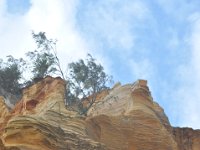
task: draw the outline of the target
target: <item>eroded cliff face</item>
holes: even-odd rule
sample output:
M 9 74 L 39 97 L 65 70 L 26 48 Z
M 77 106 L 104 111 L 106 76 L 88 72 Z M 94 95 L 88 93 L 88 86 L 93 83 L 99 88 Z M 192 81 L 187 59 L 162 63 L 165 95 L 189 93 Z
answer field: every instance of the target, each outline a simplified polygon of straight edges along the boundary
M 177 142 L 179 150 L 199 150 L 200 148 L 200 130 L 194 130 L 190 128 L 181 128 L 175 127 L 177 128 L 173 128 L 173 133 L 175 137 L 175 139 Z
M 92 109 L 88 112 L 88 116 L 91 116 L 86 120 L 90 126 L 88 130 L 92 130 L 89 133 L 98 141 L 104 143 L 109 149 L 116 150 L 142 150 L 140 149 L 149 150 L 161 149 L 164 150 L 177 150 L 177 145 L 172 135 L 172 130 L 170 126 L 169 122 L 162 109 L 159 105 L 154 102 L 152 98 L 149 90 L 144 80 L 140 80 L 133 84 L 122 86 L 119 84 L 114 87 L 103 99 L 94 105 Z M 99 134 L 94 135 L 95 131 L 98 131 Z
M 59 78 L 46 77 L 45 79 L 23 90 L 23 97 L 10 113 L 4 102 L 3 98 L 0 97 L 0 150 L 53 150 L 127 150 L 200 150 L 200 132 L 190 129 L 172 128 L 163 110 L 158 104 L 154 102 L 145 80 L 139 80 L 133 84 L 121 86 L 120 84 L 116 84 L 112 89 L 100 93 L 97 101 L 88 112 L 87 117 L 80 116 L 78 113 L 64 107 L 64 92 L 65 84 L 63 80 Z
M 84 149 L 82 150 L 104 149 L 104 145 L 91 139 L 87 135 L 86 130 L 86 124 L 83 118 L 79 116 L 76 112 L 70 111 L 65 108 L 64 101 L 64 89 L 65 85 L 63 80 L 59 78 L 46 77 L 45 79 L 32 86 L 28 88 L 23 90 L 23 96 L 21 100 L 15 107 L 12 111 L 9 117 L 4 120 L 5 125 L 0 127 L 1 129 L 1 139 L 4 146 L 9 149 L 30 150 L 64 150 L 69 149 L 73 150 Z

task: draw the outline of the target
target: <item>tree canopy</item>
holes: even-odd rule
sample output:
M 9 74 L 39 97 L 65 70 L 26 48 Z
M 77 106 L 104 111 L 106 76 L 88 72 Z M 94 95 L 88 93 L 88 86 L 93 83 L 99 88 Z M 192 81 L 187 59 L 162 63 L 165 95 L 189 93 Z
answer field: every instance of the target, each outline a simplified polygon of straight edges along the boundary
M 37 33 L 32 32 L 32 36 L 37 46 L 37 50 L 26 52 L 26 59 L 16 59 L 11 55 L 7 57 L 7 61 L 0 60 L 0 88 L 2 88 L 7 92 L 14 94 L 20 94 L 20 89 L 24 86 L 32 84 L 37 78 L 39 79 L 43 78 L 48 75 L 59 75 L 66 81 L 66 85 L 65 100 L 68 107 L 74 104 L 78 106 L 80 114 L 86 114 L 89 108 L 94 104 L 96 100 L 97 94 L 103 90 L 108 88 L 108 83 L 112 77 L 106 74 L 102 65 L 97 63 L 90 53 L 85 60 L 81 59 L 79 61 L 68 64 L 69 73 L 64 74 L 61 68 L 60 60 L 57 56 L 56 45 L 57 40 L 47 39 L 45 32 L 41 32 Z M 26 76 L 23 71 L 28 71 L 31 78 L 27 80 Z M 83 100 L 87 100 L 87 105 L 83 107 Z
M 0 87 L 7 91 L 13 94 L 19 94 L 20 92 L 21 84 L 19 82 L 22 77 L 22 70 L 24 63 L 25 63 L 23 59 L 16 59 L 12 56 L 11 55 L 7 56 L 7 61 L 0 60 Z
M 33 31 L 32 34 L 34 40 L 37 45 L 37 49 L 35 51 L 31 51 L 27 53 L 26 54 L 31 62 L 29 65 L 30 65 L 31 70 L 33 74 L 33 78 L 42 78 L 46 76 L 46 75 L 53 74 L 57 71 L 56 64 L 56 58 L 52 51 L 53 49 L 53 47 L 56 43 L 56 41 L 50 40 L 46 38 L 45 32 L 40 32 L 37 34 L 36 35 Z
M 81 113 L 86 114 L 88 110 L 93 104 L 96 100 L 97 94 L 101 91 L 108 88 L 107 84 L 110 80 L 111 82 L 111 76 L 108 76 L 105 72 L 103 67 L 101 64 L 97 64 L 94 58 L 89 54 L 88 55 L 86 60 L 80 59 L 79 61 L 70 63 L 69 66 L 69 76 L 68 80 L 69 88 L 70 92 L 68 92 L 69 97 L 68 98 L 70 103 L 78 101 L 80 102 L 79 105 Z M 88 105 L 86 107 L 82 106 L 81 100 L 86 100 L 88 101 Z

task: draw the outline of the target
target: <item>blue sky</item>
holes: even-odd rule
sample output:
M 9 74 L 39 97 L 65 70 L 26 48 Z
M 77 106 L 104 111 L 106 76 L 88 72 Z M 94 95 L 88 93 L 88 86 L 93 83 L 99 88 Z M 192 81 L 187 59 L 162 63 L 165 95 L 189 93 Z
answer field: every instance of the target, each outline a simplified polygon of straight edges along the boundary
M 195 128 L 200 128 L 200 91 L 200 10 L 200 0 L 194 0 L 117 0 L 46 0 L 0 0 L 0 50 L 2 57 L 11 54 L 17 57 L 23 57 L 24 52 L 35 49 L 34 41 L 31 38 L 31 30 L 37 31 L 45 31 L 49 37 L 58 39 L 58 54 L 63 64 L 85 57 L 87 53 L 91 53 L 98 61 L 102 63 L 108 73 L 113 74 L 115 82 L 119 81 L 123 83 L 131 83 L 138 79 L 147 79 L 155 101 L 159 103 L 164 109 L 170 121 L 173 126 L 187 126 Z

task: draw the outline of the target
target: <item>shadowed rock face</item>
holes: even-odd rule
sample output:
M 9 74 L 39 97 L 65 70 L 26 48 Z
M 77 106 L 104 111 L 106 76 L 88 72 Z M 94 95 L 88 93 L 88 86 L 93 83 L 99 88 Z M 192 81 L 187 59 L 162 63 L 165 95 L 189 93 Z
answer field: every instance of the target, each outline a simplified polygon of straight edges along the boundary
M 7 106 L 7 107 L 12 109 L 16 103 L 20 96 L 20 94 L 18 95 L 14 95 L 10 93 L 5 91 L 1 86 L 0 88 L 0 95 L 4 97 L 5 98 L 5 102 Z
M 175 137 L 175 139 L 177 142 L 179 150 L 199 150 L 200 148 L 200 130 L 194 130 L 190 128 L 180 128 L 176 127 L 178 128 L 173 128 L 173 133 Z
M 64 94 L 65 84 L 63 80 L 59 78 L 46 77 L 46 78 L 23 90 L 23 97 L 10 113 L 4 102 L 3 98 L 0 98 L 0 150 L 84 150 L 166 150 L 200 150 L 200 135 L 199 131 L 183 128 L 172 128 L 163 110 L 158 104 L 154 102 L 145 80 L 139 80 L 133 84 L 122 86 L 118 84 L 108 91 L 101 93 L 97 101 L 88 112 L 87 117 L 83 117 L 73 111 L 66 109 L 64 105 Z

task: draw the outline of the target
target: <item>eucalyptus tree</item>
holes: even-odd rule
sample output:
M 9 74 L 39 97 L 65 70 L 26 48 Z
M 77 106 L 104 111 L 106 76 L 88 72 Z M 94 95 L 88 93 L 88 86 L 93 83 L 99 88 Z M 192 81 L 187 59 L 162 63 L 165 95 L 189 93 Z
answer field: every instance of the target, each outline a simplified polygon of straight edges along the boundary
M 108 88 L 107 83 L 110 81 L 112 81 L 110 76 L 106 74 L 102 65 L 101 64 L 97 64 L 95 59 L 89 54 L 88 55 L 86 60 L 80 59 L 79 61 L 70 63 L 69 65 L 69 69 L 68 86 L 70 92 L 67 93 L 68 104 L 69 103 L 75 102 L 79 102 L 80 113 L 86 115 L 87 112 L 91 106 L 95 103 L 98 93 L 102 91 L 103 90 Z M 87 107 L 82 105 L 82 100 L 86 100 L 88 103 Z

